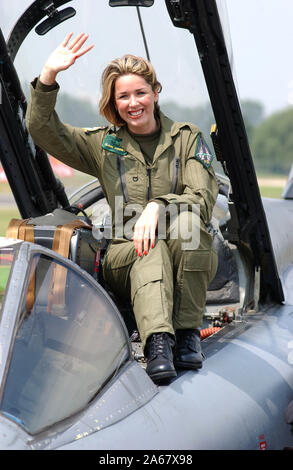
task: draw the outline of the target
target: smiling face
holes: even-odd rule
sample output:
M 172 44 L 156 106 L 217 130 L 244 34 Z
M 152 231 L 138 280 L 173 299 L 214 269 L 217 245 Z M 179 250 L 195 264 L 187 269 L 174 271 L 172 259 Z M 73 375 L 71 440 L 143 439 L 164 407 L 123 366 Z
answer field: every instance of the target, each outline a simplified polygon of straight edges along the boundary
M 130 131 L 136 134 L 148 134 L 155 131 L 157 127 L 157 123 L 154 114 L 154 108 L 158 98 L 158 93 L 153 91 L 151 85 L 149 85 L 143 77 L 135 74 L 121 75 L 116 81 L 114 95 L 116 108 L 121 118 L 124 120 Z

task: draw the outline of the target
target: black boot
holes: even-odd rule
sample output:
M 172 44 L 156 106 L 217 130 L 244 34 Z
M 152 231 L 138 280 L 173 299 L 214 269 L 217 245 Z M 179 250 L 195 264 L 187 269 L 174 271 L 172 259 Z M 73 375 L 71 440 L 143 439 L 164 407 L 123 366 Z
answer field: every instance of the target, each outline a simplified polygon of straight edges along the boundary
M 174 359 L 174 363 L 176 368 L 185 369 L 192 369 L 196 370 L 202 367 L 203 355 L 201 351 L 200 331 L 196 329 L 186 329 L 182 330 L 176 330 L 176 345 Z
M 176 371 L 173 364 L 173 356 L 172 349 L 175 345 L 175 341 L 172 336 L 167 333 L 153 333 L 147 340 L 146 346 L 144 352 L 147 359 L 147 364 L 146 371 L 151 378 L 155 383 L 160 383 L 169 381 L 172 377 L 176 377 L 177 375 Z

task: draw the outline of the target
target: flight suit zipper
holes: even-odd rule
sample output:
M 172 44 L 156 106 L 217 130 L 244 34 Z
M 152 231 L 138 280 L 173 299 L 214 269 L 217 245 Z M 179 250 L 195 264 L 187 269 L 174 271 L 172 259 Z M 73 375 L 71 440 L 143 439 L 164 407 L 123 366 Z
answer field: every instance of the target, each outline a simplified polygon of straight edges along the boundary
M 147 200 L 149 201 L 151 197 L 151 168 L 147 168 L 148 183 L 147 194 Z
M 117 169 L 119 174 L 120 180 L 120 185 L 123 197 L 124 203 L 128 203 L 129 201 L 129 197 L 126 183 L 125 170 L 123 161 L 119 155 L 117 155 Z
M 177 186 L 179 172 L 180 164 L 180 158 L 178 157 L 177 156 L 174 160 L 173 168 L 172 181 L 171 186 L 170 193 L 175 193 Z

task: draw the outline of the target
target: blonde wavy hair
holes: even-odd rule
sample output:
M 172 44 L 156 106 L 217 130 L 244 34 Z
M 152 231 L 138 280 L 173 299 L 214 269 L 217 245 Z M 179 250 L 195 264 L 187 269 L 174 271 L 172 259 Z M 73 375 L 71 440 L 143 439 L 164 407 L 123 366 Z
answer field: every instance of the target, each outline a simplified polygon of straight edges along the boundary
M 160 83 L 157 79 L 155 71 L 151 63 L 147 60 L 141 57 L 127 54 L 110 62 L 103 72 L 101 80 L 102 90 L 102 94 L 99 105 L 100 114 L 104 116 L 109 122 L 117 126 L 121 126 L 125 125 L 125 121 L 120 116 L 115 105 L 115 98 L 114 94 L 115 90 L 115 83 L 118 78 L 123 75 L 134 74 L 144 78 L 146 82 L 150 85 L 153 91 L 160 93 L 162 87 Z M 156 117 L 159 113 L 159 106 L 156 102 L 154 113 Z

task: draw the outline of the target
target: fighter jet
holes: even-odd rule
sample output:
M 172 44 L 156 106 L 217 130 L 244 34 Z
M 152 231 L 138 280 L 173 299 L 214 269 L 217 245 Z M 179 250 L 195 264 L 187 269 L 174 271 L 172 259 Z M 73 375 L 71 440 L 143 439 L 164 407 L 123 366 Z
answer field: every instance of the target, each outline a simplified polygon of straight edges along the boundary
M 146 450 L 231 450 L 284 449 L 293 447 L 291 427 L 293 394 L 293 259 L 292 180 L 280 201 L 261 198 L 235 83 L 227 40 L 224 2 L 219 0 L 150 0 L 72 1 L 72 6 L 64 8 L 67 0 L 35 0 L 15 18 L 8 35 L 1 34 L 0 158 L 21 216 L 9 226 L 8 236 L 0 240 L 0 448 L 8 450 L 113 450 L 117 449 Z M 96 38 L 102 62 L 119 54 L 135 50 L 156 62 L 162 62 L 161 73 L 166 76 L 171 93 L 179 94 L 188 88 L 188 100 L 198 96 L 196 62 L 214 115 L 211 139 L 218 166 L 219 195 L 212 218 L 219 261 L 218 273 L 209 287 L 201 335 L 205 361 L 200 371 L 182 371 L 167 385 L 155 385 L 146 373 L 144 357 L 129 305 L 123 305 L 103 284 L 101 268 L 107 243 L 108 218 L 107 203 L 98 181 L 91 181 L 71 197 L 52 171 L 47 154 L 33 142 L 26 129 L 25 120 L 27 97 L 24 93 L 24 73 L 27 69 L 32 78 L 39 73 L 38 54 L 40 49 L 44 60 L 57 34 L 70 30 L 80 31 L 81 26 Z M 82 65 L 79 73 L 65 84 L 69 89 L 70 81 L 87 91 L 86 75 L 92 73 Z M 7 28 L 4 9 L 2 29 Z M 182 59 L 188 53 L 186 70 Z M 159 52 L 159 45 L 165 48 L 165 53 Z

